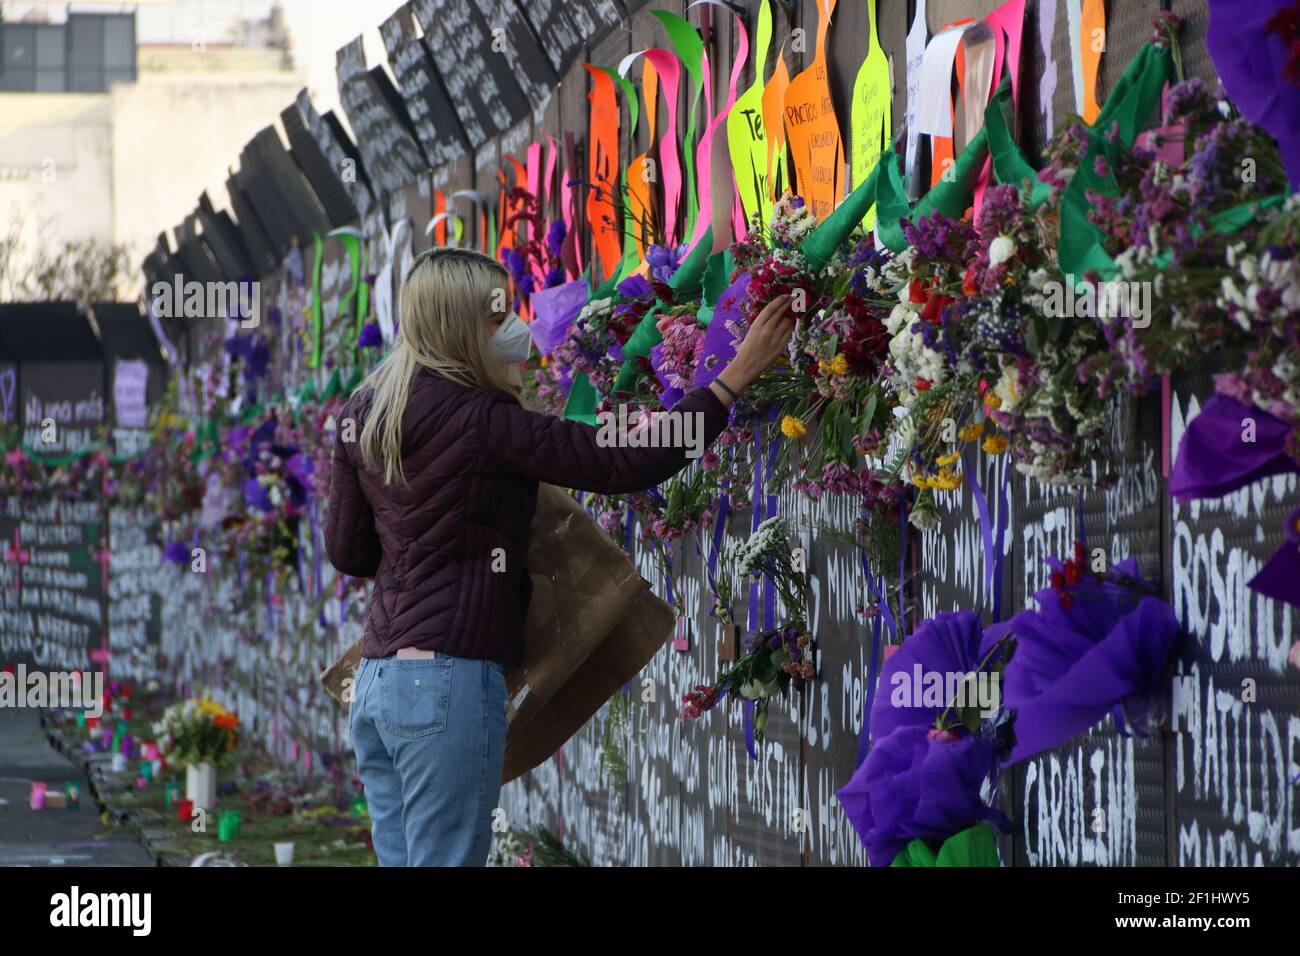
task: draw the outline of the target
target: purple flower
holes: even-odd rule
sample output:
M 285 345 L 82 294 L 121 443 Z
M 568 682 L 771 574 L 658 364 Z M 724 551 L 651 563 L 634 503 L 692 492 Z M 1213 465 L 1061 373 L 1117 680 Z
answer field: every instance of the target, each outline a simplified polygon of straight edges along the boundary
M 167 544 L 164 550 L 163 556 L 165 560 L 181 565 L 186 564 L 190 558 L 190 547 L 182 541 L 178 540 L 174 540 Z
M 660 281 L 666 284 L 679 267 L 681 258 L 685 253 L 685 245 L 680 245 L 673 249 L 657 244 L 651 244 L 647 250 L 646 259 L 651 268 L 652 275 Z
M 243 490 L 247 506 L 266 512 L 272 511 L 273 507 L 267 488 L 255 478 L 249 478 L 243 484 Z
M 520 284 L 528 271 L 528 267 L 526 257 L 513 248 L 507 248 L 502 251 L 501 258 L 516 285 Z
M 377 323 L 372 322 L 364 325 L 358 337 L 356 348 L 370 348 L 382 346 L 382 337 L 380 329 Z
M 637 300 L 655 295 L 653 287 L 643 276 L 633 274 L 618 284 L 617 291 L 625 300 Z
M 547 249 L 551 256 L 557 259 L 561 258 L 564 241 L 566 237 L 566 226 L 563 220 L 558 219 L 551 222 L 546 235 L 546 243 Z

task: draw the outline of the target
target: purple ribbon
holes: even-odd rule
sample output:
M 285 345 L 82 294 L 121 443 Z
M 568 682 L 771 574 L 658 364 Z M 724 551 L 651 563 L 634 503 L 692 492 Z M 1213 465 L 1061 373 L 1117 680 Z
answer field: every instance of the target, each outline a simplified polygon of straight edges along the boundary
M 971 486 L 979 520 L 985 557 L 984 576 L 984 586 L 986 593 L 991 592 L 993 596 L 993 606 L 992 613 L 994 622 L 1001 621 L 1002 579 L 1004 560 L 1004 545 L 1008 514 L 1007 495 L 1010 477 L 1010 468 L 1005 466 L 1002 480 L 999 487 L 999 511 L 996 523 L 992 518 L 986 496 L 969 456 L 964 454 L 963 461 L 966 471 L 971 477 Z
M 675 607 L 678 605 L 673 587 L 672 568 L 671 556 L 662 541 L 658 541 L 658 546 L 664 558 L 666 569 L 664 575 L 664 584 L 667 595 L 667 599 L 669 604 Z
M 707 578 L 712 592 L 717 595 L 716 571 L 721 544 L 725 531 L 725 526 L 729 511 L 729 495 L 723 491 L 718 500 L 718 512 L 715 519 L 712 537 L 712 544 L 710 553 L 706 556 L 700 545 L 699 534 L 694 536 L 695 545 L 698 552 L 705 562 Z
M 771 487 L 773 471 L 779 449 L 780 437 L 775 425 L 777 410 L 772 407 L 769 417 L 765 485 Z M 770 575 L 765 575 L 764 581 L 765 629 L 770 630 L 775 627 L 776 595 L 774 583 Z M 775 517 L 778 509 L 778 495 L 769 493 L 766 497 L 766 520 Z
M 757 429 L 754 436 L 753 487 L 751 498 L 751 534 L 755 533 L 761 521 L 762 507 L 761 503 L 762 479 L 761 465 L 762 459 L 762 441 Z M 748 609 L 748 630 L 755 633 L 758 629 L 758 599 L 759 589 L 758 584 L 751 575 L 749 588 Z

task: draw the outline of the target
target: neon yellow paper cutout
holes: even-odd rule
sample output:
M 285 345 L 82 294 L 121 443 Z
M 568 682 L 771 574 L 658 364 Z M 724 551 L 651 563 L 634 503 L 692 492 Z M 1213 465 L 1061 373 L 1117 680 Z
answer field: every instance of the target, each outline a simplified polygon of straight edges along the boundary
M 871 2 L 868 6 L 871 18 L 868 54 L 857 75 L 852 95 L 850 138 L 853 183 L 855 187 L 865 181 L 876 165 L 882 152 L 889 145 L 892 126 L 888 59 L 878 39 L 877 24 L 877 4 Z M 874 204 L 867 212 L 862 221 L 864 227 L 869 230 L 874 226 L 875 210 Z
M 727 139 L 735 180 L 747 222 L 759 213 L 764 224 L 771 221 L 773 207 L 768 171 L 768 144 L 763 119 L 764 73 L 772 35 L 772 17 L 767 0 L 760 0 L 754 54 L 754 81 L 737 99 L 727 119 Z

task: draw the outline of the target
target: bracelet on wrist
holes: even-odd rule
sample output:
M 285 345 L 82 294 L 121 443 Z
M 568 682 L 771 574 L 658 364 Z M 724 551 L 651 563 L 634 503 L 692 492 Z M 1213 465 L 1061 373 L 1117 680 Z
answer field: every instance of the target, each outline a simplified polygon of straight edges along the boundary
M 714 378 L 714 382 L 718 384 L 722 389 L 730 395 L 733 400 L 739 400 L 739 393 L 726 383 L 719 375 Z

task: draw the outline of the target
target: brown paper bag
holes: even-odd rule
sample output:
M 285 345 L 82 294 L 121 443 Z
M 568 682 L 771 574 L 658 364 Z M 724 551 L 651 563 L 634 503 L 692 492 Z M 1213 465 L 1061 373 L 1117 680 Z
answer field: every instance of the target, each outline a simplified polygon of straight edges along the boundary
M 610 697 L 644 668 L 671 636 L 674 624 L 673 610 L 652 592 L 626 554 L 573 498 L 557 487 L 541 484 L 531 532 L 527 561 L 533 589 L 525 624 L 522 660 L 506 674 L 510 705 L 503 784 L 544 762 L 591 718 Z M 321 675 L 322 686 L 338 701 L 350 704 L 349 681 L 360 661 L 360 641 Z

